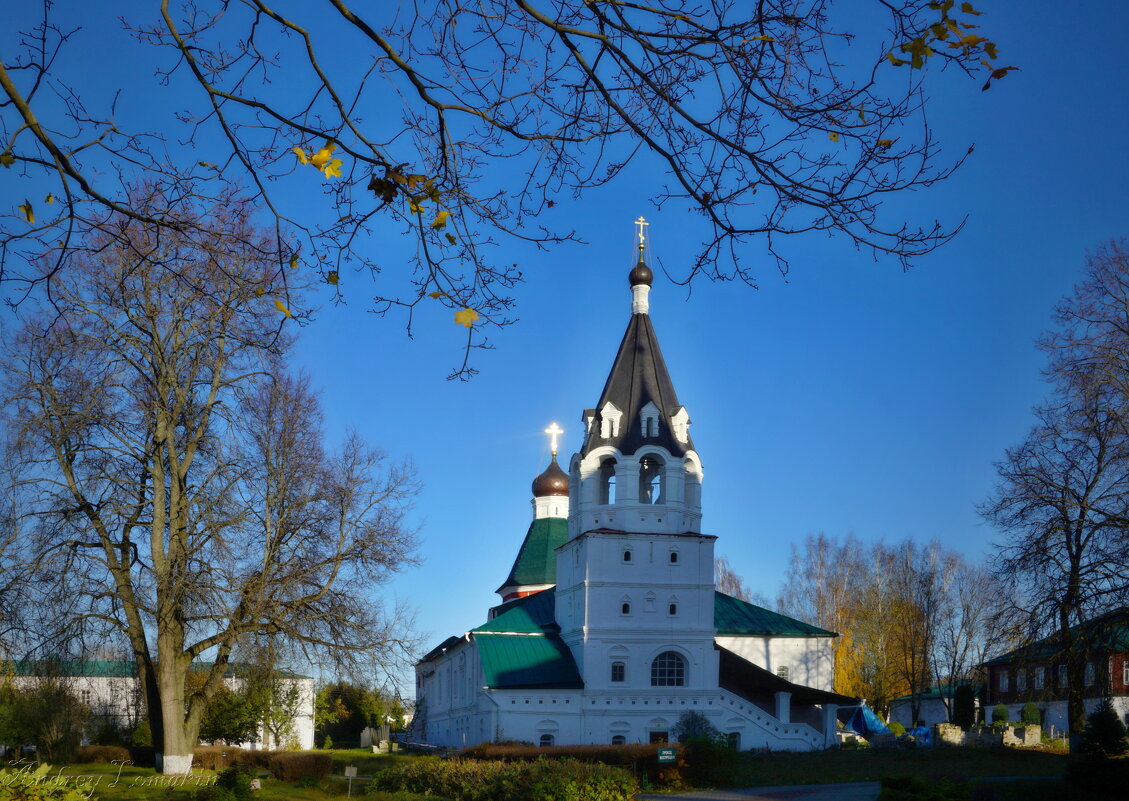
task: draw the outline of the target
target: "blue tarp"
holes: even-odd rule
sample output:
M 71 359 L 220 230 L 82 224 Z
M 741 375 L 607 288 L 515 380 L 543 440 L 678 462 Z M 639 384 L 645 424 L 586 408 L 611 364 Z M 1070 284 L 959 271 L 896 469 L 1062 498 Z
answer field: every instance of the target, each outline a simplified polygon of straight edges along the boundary
M 919 746 L 932 746 L 932 728 L 924 726 L 918 726 L 908 731 L 907 734 L 912 735 Z
M 849 729 L 867 739 L 876 735 L 891 734 L 890 730 L 884 722 L 865 704 L 860 704 L 845 725 Z

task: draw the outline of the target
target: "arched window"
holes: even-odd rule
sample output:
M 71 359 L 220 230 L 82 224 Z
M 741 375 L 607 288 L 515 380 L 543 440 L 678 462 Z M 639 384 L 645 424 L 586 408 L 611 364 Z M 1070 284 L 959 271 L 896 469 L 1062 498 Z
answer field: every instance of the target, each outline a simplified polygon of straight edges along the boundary
M 672 564 L 677 564 L 679 561 L 679 555 L 677 551 L 671 551 L 669 555 L 669 562 Z
M 540 735 L 539 746 L 542 747 L 550 747 L 554 745 L 555 739 L 553 734 L 547 734 L 549 733 Z
M 632 550 L 629 548 L 625 548 L 623 552 L 622 559 L 623 562 L 632 562 Z
M 615 473 L 616 461 L 614 458 L 607 458 L 601 463 L 599 472 L 600 478 L 598 503 L 603 504 L 615 504 L 615 489 L 616 477 Z
M 630 603 L 626 602 L 621 604 L 621 615 L 629 615 L 631 611 Z
M 611 745 L 626 745 L 626 739 L 625 735 L 618 734 L 612 736 L 611 741 Z
M 642 503 L 655 504 L 663 502 L 663 461 L 657 457 L 648 455 L 643 457 L 640 463 L 640 473 L 639 498 Z
M 617 661 L 611 664 L 611 682 L 625 682 L 625 663 Z
M 668 614 L 671 616 L 676 616 L 678 612 L 678 607 L 677 603 L 670 603 L 668 609 Z
M 652 663 L 651 670 L 651 686 L 685 686 L 686 665 L 684 658 L 676 652 L 668 651 L 659 654 Z

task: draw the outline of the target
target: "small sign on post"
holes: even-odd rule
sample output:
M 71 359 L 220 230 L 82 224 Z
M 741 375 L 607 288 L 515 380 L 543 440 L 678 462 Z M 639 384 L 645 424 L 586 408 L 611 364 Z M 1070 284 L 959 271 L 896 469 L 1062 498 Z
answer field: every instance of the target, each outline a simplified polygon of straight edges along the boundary
M 352 780 L 357 777 L 357 766 L 346 766 L 344 769 L 344 774 L 348 781 L 347 797 L 351 797 Z
M 657 761 L 660 763 L 668 763 L 676 761 L 676 748 L 663 747 L 658 749 L 657 750 Z

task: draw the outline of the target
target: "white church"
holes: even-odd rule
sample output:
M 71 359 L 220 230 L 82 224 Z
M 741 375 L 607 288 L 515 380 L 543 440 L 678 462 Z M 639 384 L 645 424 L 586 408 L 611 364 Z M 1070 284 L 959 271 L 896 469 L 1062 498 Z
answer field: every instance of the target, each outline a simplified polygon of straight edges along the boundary
M 459 748 L 504 739 L 547 745 L 665 742 L 684 711 L 700 711 L 739 749 L 818 750 L 836 743 L 836 710 L 857 700 L 833 693 L 833 633 L 715 591 L 713 535 L 701 533 L 703 467 L 690 436 L 690 413 L 679 403 L 648 312 L 653 273 L 644 263 L 644 241 L 640 234 L 639 261 L 629 275 L 632 296 L 631 317 L 596 408 L 583 410 L 584 440 L 565 473 L 557 463 L 557 424 L 551 425 L 552 459 L 547 469 L 533 481 L 533 518 L 507 578 L 497 591 L 502 600 L 480 627 L 443 641 L 416 664 L 416 712 L 412 739 L 433 745 Z

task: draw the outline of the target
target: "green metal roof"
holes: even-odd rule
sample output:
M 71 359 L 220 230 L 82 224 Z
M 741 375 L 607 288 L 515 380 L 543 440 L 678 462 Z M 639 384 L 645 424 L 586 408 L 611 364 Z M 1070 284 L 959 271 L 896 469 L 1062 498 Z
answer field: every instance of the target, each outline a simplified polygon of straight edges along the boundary
M 837 634 L 738 599 L 723 593 L 715 591 L 714 624 L 717 635 L 766 635 L 780 637 L 833 637 Z
M 556 549 L 567 541 L 568 529 L 567 520 L 563 518 L 547 517 L 536 519 L 531 522 L 510 573 L 499 589 L 514 586 L 532 586 L 556 583 Z
M 1092 649 L 1102 651 L 1129 651 L 1129 607 L 1122 607 L 1089 620 L 1082 624 L 1071 627 L 1072 637 L 1084 642 Z M 1058 658 L 1061 654 L 1061 645 L 1058 633 L 1005 653 L 983 663 L 985 665 L 1008 663 L 1018 661 L 1038 661 Z
M 138 673 L 135 663 L 129 660 L 46 660 L 18 660 L 4 662 L 0 667 L 0 673 L 11 672 L 18 676 L 99 677 L 136 677 Z M 244 675 L 259 668 L 246 663 L 232 663 L 226 666 L 225 675 L 229 677 Z M 281 678 L 305 679 L 310 677 L 295 673 L 282 668 L 275 668 L 272 673 Z M 210 670 L 213 663 L 195 661 L 190 664 L 190 671 Z
M 4 672 L 11 672 L 19 676 L 99 677 L 135 677 L 137 673 L 135 662 L 123 660 L 66 660 L 46 659 L 44 660 L 15 660 L 5 662 L 2 667 Z
M 975 683 L 959 682 L 956 684 L 933 685 L 927 688 L 923 693 L 917 697 L 921 700 L 939 700 L 952 697 L 956 687 L 966 684 L 971 687 L 974 693 L 978 694 L 983 687 L 983 683 Z M 905 695 L 892 699 L 892 701 L 910 701 L 914 697 L 911 695 Z
M 555 589 L 549 589 L 512 601 L 495 608 L 497 614 L 489 621 L 471 632 L 508 633 L 554 633 L 560 630 L 555 620 Z
M 576 689 L 584 687 L 570 651 L 558 636 L 539 634 L 506 634 L 478 633 L 473 637 L 478 648 L 486 686 L 499 689 L 542 688 Z

